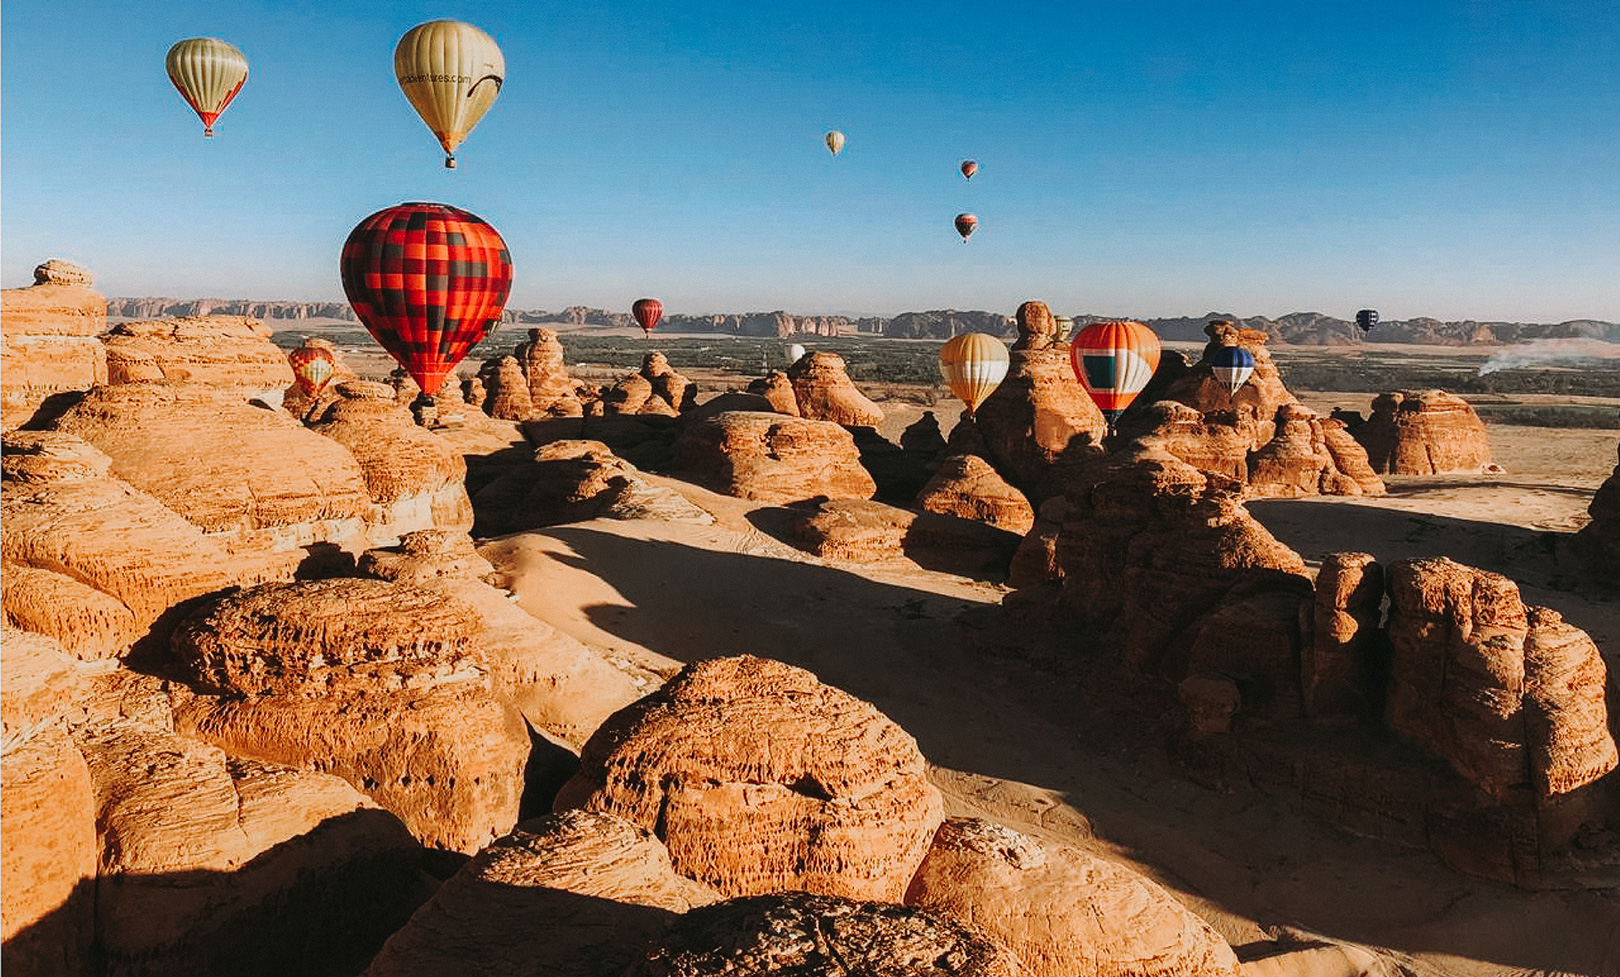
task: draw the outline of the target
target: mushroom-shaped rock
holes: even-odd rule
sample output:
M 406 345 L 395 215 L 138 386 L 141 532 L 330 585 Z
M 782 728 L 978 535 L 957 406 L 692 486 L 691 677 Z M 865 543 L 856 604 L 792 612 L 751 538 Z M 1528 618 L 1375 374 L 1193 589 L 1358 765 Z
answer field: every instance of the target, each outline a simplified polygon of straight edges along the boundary
M 696 387 L 683 375 L 674 370 L 663 352 L 653 351 L 646 354 L 640 374 L 652 384 L 653 394 L 678 412 L 685 410 L 692 403 L 696 393 Z
M 567 372 L 563 347 L 555 330 L 542 327 L 529 329 L 528 341 L 515 348 L 514 356 L 520 363 L 528 385 L 530 407 L 535 413 L 557 416 L 580 416 L 582 409 L 578 394 L 580 382 Z
M 583 747 L 580 772 L 560 791 L 555 809 L 581 808 L 617 814 L 656 832 L 668 847 L 676 870 L 731 897 L 793 889 L 858 898 L 899 900 L 943 814 L 940 794 L 926 779 L 925 764 L 913 738 L 868 703 L 819 682 L 810 672 L 767 659 L 741 655 L 691 664 L 658 691 L 612 716 Z
M 766 398 L 770 405 L 770 410 L 793 416 L 800 416 L 800 411 L 792 382 L 784 371 L 772 370 L 765 376 L 751 381 L 747 389 L 748 393 L 757 394 Z
M 814 352 L 801 359 L 790 367 L 787 374 L 793 388 L 800 415 L 809 419 L 828 421 L 841 425 L 879 427 L 885 419 L 883 410 L 859 391 L 848 375 L 845 362 L 839 354 L 830 352 Z
M 726 495 L 778 504 L 807 500 L 815 497 L 869 499 L 876 492 L 876 483 L 863 467 L 852 435 L 837 424 L 771 413 L 735 411 L 722 413 L 689 425 L 673 448 L 676 467 L 700 484 Z
M 1493 470 L 1493 459 L 1484 424 L 1466 400 L 1439 389 L 1381 394 L 1372 401 L 1372 416 L 1354 431 L 1355 438 L 1366 448 L 1372 468 L 1380 474 L 1416 474 L 1477 473 Z
M 925 511 L 952 515 L 981 522 L 1022 535 L 1034 526 L 1034 510 L 1024 495 L 1005 481 L 987 461 L 976 454 L 948 456 L 917 497 L 916 505 Z
M 951 818 L 941 827 L 907 894 L 906 903 L 972 924 L 1011 952 L 1019 973 L 1030 977 L 1238 977 L 1238 961 L 1227 943 L 1206 923 L 1153 882 L 1133 870 L 1072 847 L 1046 845 L 1001 825 L 975 818 Z
M 255 318 L 231 315 L 211 315 L 118 323 L 105 339 L 108 365 L 108 383 L 115 384 L 153 380 L 172 380 L 206 384 L 235 394 L 243 401 L 254 397 L 276 403 L 294 377 L 285 352 L 271 342 L 272 330 Z
M 391 938 L 366 971 L 364 977 L 447 977 L 542 974 L 558 977 L 617 977 L 682 913 L 720 898 L 713 890 L 676 874 L 663 845 L 648 831 L 610 814 L 573 811 L 528 821 L 484 850 L 441 886 L 405 927 Z
M 626 977 L 937 977 L 1012 977 L 1019 972 L 1006 950 L 961 922 L 921 909 L 878 902 L 862 902 L 796 892 L 741 898 L 696 909 L 682 917 L 627 973 Z
M 75 285 L 88 287 L 94 285 L 94 276 L 90 270 L 80 265 L 58 259 L 49 259 L 34 268 L 34 280 L 36 285 L 48 284 Z
M 1301 677 L 1304 711 L 1317 722 L 1348 722 L 1366 714 L 1372 705 L 1376 669 L 1384 638 L 1379 629 L 1384 591 L 1384 571 L 1370 553 L 1332 553 L 1323 558 L 1316 583 L 1312 633 L 1302 648 Z

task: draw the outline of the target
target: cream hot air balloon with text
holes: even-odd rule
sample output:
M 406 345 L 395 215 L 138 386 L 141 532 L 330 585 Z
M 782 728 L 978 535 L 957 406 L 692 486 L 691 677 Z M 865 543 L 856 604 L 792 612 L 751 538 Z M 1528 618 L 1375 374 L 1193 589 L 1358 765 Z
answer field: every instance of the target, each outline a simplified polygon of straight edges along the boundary
M 446 151 L 445 167 L 456 167 L 455 150 L 496 100 L 505 79 L 504 57 L 492 37 L 476 26 L 455 20 L 436 20 L 413 27 L 399 41 L 393 58 L 396 75 L 400 88 Z
M 182 96 L 205 124 L 205 137 L 213 137 L 213 123 L 240 91 L 248 75 L 248 63 L 242 51 L 231 44 L 220 39 L 203 37 L 180 40 L 170 48 L 166 57 L 166 72 Z
M 1000 340 L 986 334 L 973 332 L 960 335 L 950 340 L 942 347 L 939 356 L 941 372 L 953 394 L 965 403 L 970 417 L 999 385 L 1008 372 L 1010 358 L 1007 348 Z

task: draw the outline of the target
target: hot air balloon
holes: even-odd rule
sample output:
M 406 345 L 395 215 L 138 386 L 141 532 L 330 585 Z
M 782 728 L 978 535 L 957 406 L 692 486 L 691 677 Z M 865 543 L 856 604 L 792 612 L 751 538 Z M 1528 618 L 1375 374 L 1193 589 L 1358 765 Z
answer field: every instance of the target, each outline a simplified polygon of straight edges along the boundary
M 794 343 L 788 347 L 787 353 L 790 363 L 796 363 L 806 355 L 807 350 L 802 344 Z
M 841 131 L 835 130 L 830 130 L 825 137 L 825 142 L 828 149 L 833 156 L 837 156 L 843 149 L 846 141 L 846 137 Z
M 323 347 L 304 345 L 288 353 L 288 360 L 299 388 L 307 398 L 316 398 L 328 383 L 336 369 L 335 359 L 330 350 Z
M 1115 422 L 1150 380 L 1158 365 L 1161 347 L 1157 334 L 1137 321 L 1097 321 L 1083 329 L 1072 342 L 1070 348 L 1071 365 L 1076 375 L 1106 418 L 1111 434 Z
M 244 84 L 248 74 L 248 63 L 242 51 L 226 41 L 214 38 L 192 38 L 179 41 L 170 48 L 166 57 L 166 73 L 184 99 L 203 121 L 207 138 L 214 136 L 213 123 L 232 101 Z
M 974 160 L 969 159 L 962 162 L 959 167 L 964 178 L 971 180 L 979 168 L 979 164 Z
M 440 203 L 413 202 L 388 208 L 361 220 L 344 243 L 340 265 L 343 287 L 352 307 L 371 335 L 417 382 L 426 401 L 437 393 L 446 375 L 500 320 L 514 274 L 507 246 L 494 228 L 474 214 Z
M 663 315 L 663 305 L 657 298 L 642 298 L 633 303 L 632 310 L 633 317 L 643 330 L 645 336 L 650 337 L 650 333 L 657 326 Z
M 445 150 L 445 167 L 456 167 L 454 151 L 493 104 L 505 80 L 504 56 L 490 35 L 470 24 L 451 20 L 425 22 L 411 29 L 398 42 L 394 56 L 395 74 L 401 89 Z
M 1220 346 L 1209 358 L 1215 377 L 1227 386 L 1230 394 L 1235 394 L 1247 381 L 1253 372 L 1256 360 L 1250 351 L 1240 346 Z
M 979 224 L 979 220 L 974 214 L 968 213 L 958 214 L 954 221 L 955 228 L 962 238 L 964 244 L 969 238 L 973 234 Z
M 1363 309 L 1356 312 L 1355 321 L 1357 325 L 1364 333 L 1368 332 L 1378 324 L 1379 320 L 1379 314 L 1376 310 L 1368 309 Z
M 941 372 L 953 394 L 963 401 L 970 418 L 1007 375 L 1009 364 L 1009 352 L 1001 341 L 986 334 L 974 332 L 955 336 L 940 349 L 939 359 Z

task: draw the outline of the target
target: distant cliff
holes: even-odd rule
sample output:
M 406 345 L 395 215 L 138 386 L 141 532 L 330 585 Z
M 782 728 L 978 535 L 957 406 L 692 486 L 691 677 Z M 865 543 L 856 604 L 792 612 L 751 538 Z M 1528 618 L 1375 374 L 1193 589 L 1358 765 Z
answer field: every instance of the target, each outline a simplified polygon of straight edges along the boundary
M 1386 320 L 1364 335 L 1352 321 L 1317 313 L 1297 312 L 1273 319 L 1261 316 L 1243 317 L 1214 312 L 1198 317 L 1166 318 L 1142 320 L 1167 341 L 1205 341 L 1204 326 L 1211 318 L 1232 318 L 1246 327 L 1266 332 L 1272 345 L 1352 345 L 1360 342 L 1449 346 L 1509 345 L 1548 338 L 1587 338 L 1620 342 L 1620 324 L 1596 320 L 1573 320 L 1554 324 L 1464 320 L 1446 321 L 1425 317 L 1404 320 Z M 1096 316 L 1078 316 L 1077 326 L 1097 320 Z
M 980 311 L 941 310 L 935 311 L 902 313 L 887 321 L 881 332 L 887 338 L 918 339 L 948 339 L 967 332 L 979 332 L 1002 337 L 1016 336 L 1013 317 L 1004 314 Z

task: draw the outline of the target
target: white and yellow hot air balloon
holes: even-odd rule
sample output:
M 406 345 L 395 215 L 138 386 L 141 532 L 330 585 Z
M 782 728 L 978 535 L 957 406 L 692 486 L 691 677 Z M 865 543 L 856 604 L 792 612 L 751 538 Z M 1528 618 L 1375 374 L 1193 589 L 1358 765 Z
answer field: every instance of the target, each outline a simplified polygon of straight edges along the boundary
M 840 154 L 844 147 L 846 142 L 846 138 L 843 132 L 836 130 L 831 130 L 825 134 L 825 143 L 830 153 L 834 156 Z
M 974 332 L 957 336 L 946 343 L 941 349 L 939 356 L 941 372 L 953 394 L 965 404 L 970 417 L 1000 384 L 1008 372 L 1010 359 L 1007 348 L 1000 340 L 986 334 Z
M 393 63 L 400 88 L 444 148 L 446 168 L 456 167 L 455 150 L 494 102 L 505 80 L 504 58 L 494 39 L 477 27 L 460 21 L 438 20 L 421 24 L 408 31 L 397 44 Z
M 213 137 L 213 123 L 240 91 L 248 75 L 248 63 L 242 51 L 226 41 L 206 37 L 180 40 L 170 48 L 166 57 L 166 71 L 173 84 L 205 125 L 205 137 Z

